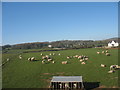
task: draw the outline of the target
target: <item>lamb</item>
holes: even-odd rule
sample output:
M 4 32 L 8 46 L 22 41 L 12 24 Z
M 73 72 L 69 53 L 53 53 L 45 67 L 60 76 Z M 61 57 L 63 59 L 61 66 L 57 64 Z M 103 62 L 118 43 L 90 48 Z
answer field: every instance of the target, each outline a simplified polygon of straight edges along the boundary
M 106 65 L 102 64 L 101 63 L 101 67 L 106 67 Z

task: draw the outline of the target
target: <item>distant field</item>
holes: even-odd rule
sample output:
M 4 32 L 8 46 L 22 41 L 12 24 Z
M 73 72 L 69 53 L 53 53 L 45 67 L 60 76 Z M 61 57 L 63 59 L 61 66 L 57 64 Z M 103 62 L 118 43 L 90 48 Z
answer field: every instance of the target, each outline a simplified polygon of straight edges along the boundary
M 58 51 L 49 51 L 41 52 L 21 53 L 25 50 L 22 51 L 21 49 L 21 52 L 17 50 L 12 51 L 6 54 L 3 54 L 3 62 L 5 62 L 7 58 L 10 58 L 10 61 L 6 63 L 3 67 L 2 73 L 3 75 L 3 79 L 2 84 L 3 82 L 3 88 L 48 88 L 50 81 L 52 78 L 52 76 L 83 76 L 83 81 L 86 82 L 99 82 L 99 87 L 118 87 L 118 70 L 114 73 L 110 74 L 106 73 L 109 71 L 109 66 L 114 64 L 118 64 L 118 49 L 110 49 L 108 50 L 111 55 L 112 56 L 107 56 L 104 54 L 96 54 L 97 51 L 103 52 L 101 51 L 106 49 L 92 48 L 91 48 L 89 49 L 66 50 Z M 55 55 L 50 57 L 54 58 L 55 64 L 50 63 L 46 64 L 42 64 L 41 55 L 39 54 L 43 53 L 45 55 L 49 55 L 49 53 L 55 53 Z M 74 58 L 68 60 L 66 57 L 69 56 L 73 56 L 75 55 L 86 55 L 90 58 L 89 59 L 84 66 L 79 61 L 78 59 Z M 31 62 L 27 60 L 28 57 L 32 57 L 33 56 L 35 57 L 37 61 L 35 61 Z M 69 64 L 64 65 L 60 63 L 63 61 L 66 61 L 67 59 L 68 63 Z M 22 56 L 23 57 L 20 61 L 18 57 L 20 54 L 15 52 L 20 52 Z M 104 68 L 100 67 L 100 64 L 105 64 L 108 66 Z M 58 53 L 61 53 L 61 56 L 58 55 Z

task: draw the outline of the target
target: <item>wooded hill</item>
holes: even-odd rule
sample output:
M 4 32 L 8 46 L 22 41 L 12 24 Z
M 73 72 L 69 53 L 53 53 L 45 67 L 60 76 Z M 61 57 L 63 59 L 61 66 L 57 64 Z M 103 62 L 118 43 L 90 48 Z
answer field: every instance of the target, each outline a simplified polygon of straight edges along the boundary
M 63 40 L 59 41 L 47 42 L 41 42 L 27 43 L 18 44 L 12 45 L 6 45 L 2 46 L 3 51 L 5 49 L 35 49 L 48 48 L 48 44 L 49 45 L 53 46 L 50 48 L 76 48 L 74 49 L 81 48 L 87 48 L 98 47 L 107 46 L 108 42 L 112 41 L 113 40 L 119 42 L 120 42 L 120 38 L 109 38 L 111 39 L 101 40 L 95 40 L 97 41 L 89 40 Z

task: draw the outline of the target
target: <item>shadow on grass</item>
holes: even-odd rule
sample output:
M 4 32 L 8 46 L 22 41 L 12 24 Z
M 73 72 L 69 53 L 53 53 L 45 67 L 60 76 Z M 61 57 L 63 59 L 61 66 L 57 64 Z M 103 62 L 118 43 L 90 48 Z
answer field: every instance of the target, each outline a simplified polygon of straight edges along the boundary
M 89 89 L 90 90 L 91 89 L 98 88 L 100 83 L 101 82 L 83 82 L 84 86 L 84 88 L 88 90 Z

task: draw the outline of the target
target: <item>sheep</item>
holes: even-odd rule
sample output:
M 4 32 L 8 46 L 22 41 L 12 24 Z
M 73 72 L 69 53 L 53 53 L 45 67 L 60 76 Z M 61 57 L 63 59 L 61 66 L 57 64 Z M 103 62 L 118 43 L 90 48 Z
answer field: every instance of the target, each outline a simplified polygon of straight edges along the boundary
M 28 61 L 31 61 L 31 58 L 28 58 Z
M 82 59 L 79 61 L 82 62 L 84 60 Z
M 78 56 L 78 59 L 82 59 L 83 57 L 82 56 Z
M 23 56 L 19 55 L 19 59 L 22 59 L 22 57 Z
M 62 55 L 60 53 L 57 55 Z
M 73 84 L 74 88 L 77 88 L 77 84 Z
M 97 54 L 100 54 L 100 52 L 97 52 Z
M 67 59 L 70 59 L 70 56 L 67 56 Z
M 52 61 L 52 59 L 48 59 L 48 61 Z
M 65 87 L 65 88 L 69 88 L 69 86 L 66 82 Z
M 41 53 L 40 55 L 42 56 L 44 54 Z
M 52 63 L 55 63 L 55 61 L 52 61 Z
M 114 70 L 110 70 L 110 71 L 107 72 L 109 73 L 114 73 L 115 71 Z
M 19 57 L 19 59 L 22 59 L 22 57 Z
M 88 60 L 88 58 L 85 58 L 85 60 Z
M 35 59 L 35 57 L 31 57 L 31 61 L 34 61 Z
M 110 53 L 106 53 L 106 56 L 110 56 Z
M 45 60 L 42 60 L 42 64 L 45 64 Z
M 48 55 L 53 55 L 51 53 Z
M 65 61 L 62 61 L 62 64 L 67 64 L 69 62 Z
M 106 67 L 106 65 L 102 64 L 101 63 L 101 67 Z
M 11 59 L 7 58 L 7 62 L 8 61 Z
M 102 51 L 102 53 L 105 53 L 105 51 Z
M 108 53 L 108 50 L 106 50 L 106 53 Z
M 110 68 L 110 70 L 114 70 L 117 69 L 116 65 L 111 65 Z
M 87 64 L 84 62 L 80 63 L 83 64 Z

